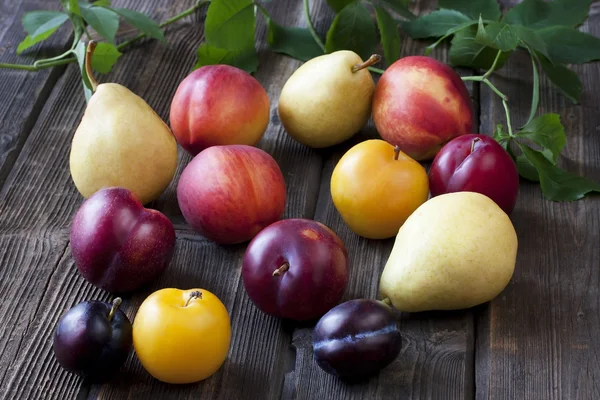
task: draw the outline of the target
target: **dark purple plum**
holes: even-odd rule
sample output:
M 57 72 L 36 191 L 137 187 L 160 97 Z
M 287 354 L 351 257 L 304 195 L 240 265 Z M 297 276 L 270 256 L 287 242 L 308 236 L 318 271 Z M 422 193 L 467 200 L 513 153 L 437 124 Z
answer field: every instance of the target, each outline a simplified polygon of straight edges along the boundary
M 402 340 L 395 316 L 391 308 L 387 305 L 379 301 L 366 299 L 355 299 L 343 303 L 333 308 L 320 319 L 315 327 L 313 334 L 313 348 L 317 364 L 326 372 L 344 379 L 360 379 L 369 377 L 376 374 L 395 360 L 401 349 Z
M 250 241 L 243 259 L 242 272 L 243 282 L 248 295 L 257 307 L 265 313 L 281 318 L 299 321 L 313 320 L 320 317 L 339 302 L 347 286 L 349 275 L 347 252 L 340 238 L 328 227 L 316 221 L 305 219 L 286 219 L 274 223 L 262 230 Z
M 116 298 L 112 304 L 100 301 L 88 301 L 80 303 L 66 312 L 60 319 L 55 332 L 53 345 L 55 355 L 59 363 L 64 369 L 93 380 L 102 380 L 106 379 L 118 371 L 127 358 L 132 345 L 132 325 L 127 316 L 118 308 L 121 302 L 121 298 Z
M 74 217 L 70 235 L 73 257 L 76 265 L 83 277 L 96 286 L 113 293 L 131 292 L 147 284 L 163 272 L 170 263 L 175 248 L 175 232 L 172 224 L 168 218 L 158 211 L 145 208 L 132 192 L 126 189 L 113 187 L 99 190 L 83 202 Z

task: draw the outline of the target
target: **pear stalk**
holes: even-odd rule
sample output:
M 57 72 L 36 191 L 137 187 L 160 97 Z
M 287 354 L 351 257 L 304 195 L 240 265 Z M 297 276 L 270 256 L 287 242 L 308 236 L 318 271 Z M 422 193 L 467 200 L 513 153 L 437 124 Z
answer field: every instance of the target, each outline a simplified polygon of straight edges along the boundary
M 85 64 L 85 71 L 89 81 L 92 87 L 92 92 L 96 91 L 98 83 L 93 74 L 92 65 L 92 59 L 93 53 L 96 47 L 96 42 L 92 40 L 88 43 L 86 51 Z
M 355 73 L 361 70 L 369 67 L 381 61 L 381 56 L 377 54 L 373 54 L 365 61 L 363 63 L 352 66 L 352 72 Z

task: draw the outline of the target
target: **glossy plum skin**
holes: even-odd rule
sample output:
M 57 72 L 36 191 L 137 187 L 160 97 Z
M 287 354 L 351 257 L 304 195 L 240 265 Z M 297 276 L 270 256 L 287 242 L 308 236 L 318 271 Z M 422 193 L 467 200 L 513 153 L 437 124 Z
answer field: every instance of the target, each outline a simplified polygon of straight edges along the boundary
M 395 360 L 401 350 L 402 340 L 395 316 L 391 308 L 379 301 L 367 299 L 355 299 L 343 303 L 333 308 L 320 319 L 315 327 L 313 334 L 313 349 L 317 364 L 326 372 L 344 379 L 358 379 L 367 378 L 376 374 Z
M 112 306 L 111 304 L 99 301 L 87 301 L 78 304 L 66 312 L 60 319 L 55 332 L 53 346 L 55 355 L 60 365 L 66 370 L 91 379 L 103 380 L 118 371 L 127 358 L 132 345 L 132 325 L 128 318 L 122 311 L 117 309 L 109 322 L 109 316 Z
M 137 198 L 128 190 L 123 188 L 106 188 L 97 192 L 83 202 L 74 217 L 70 235 L 72 252 L 77 267 L 84 278 L 96 286 L 113 293 L 131 292 L 147 284 L 163 272 L 169 264 L 175 247 L 175 232 L 172 224 L 168 218 L 158 211 L 144 208 Z
M 468 134 L 457 137 L 446 144 L 433 160 L 429 173 L 430 191 L 432 197 L 447 193 L 463 191 L 477 192 L 485 195 L 494 200 L 508 215 L 512 212 L 517 201 L 519 185 L 519 175 L 515 164 L 506 150 L 491 137 L 479 134 Z
M 313 320 L 320 317 L 339 302 L 346 288 L 349 276 L 348 255 L 343 243 L 333 231 L 321 223 L 306 219 L 285 219 L 272 224 L 263 230 L 249 243 L 244 256 L 242 268 L 243 282 L 248 295 L 255 305 L 265 313 L 281 318 L 299 321 Z M 276 276 L 272 273 L 287 262 L 289 269 Z

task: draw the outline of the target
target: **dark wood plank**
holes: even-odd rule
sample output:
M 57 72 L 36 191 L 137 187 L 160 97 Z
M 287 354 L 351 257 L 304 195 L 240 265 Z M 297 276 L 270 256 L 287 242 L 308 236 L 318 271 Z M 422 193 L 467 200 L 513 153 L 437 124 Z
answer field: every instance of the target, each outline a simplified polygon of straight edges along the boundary
M 35 72 L 29 72 L 13 69 L 0 69 L 0 93 L 3 93 L 3 99 L 0 103 L 0 186 L 4 182 L 55 83 L 64 70 L 64 66 Z M 25 12 L 40 9 L 60 9 L 60 2 L 51 2 L 30 0 L 16 3 L 9 0 L 1 0 L 0 5 L 0 63 L 23 64 L 32 64 L 35 60 L 54 56 L 60 54 L 67 49 L 72 36 L 70 27 L 66 25 L 62 27 L 49 38 L 43 45 L 39 44 L 29 49 L 20 56 L 16 56 L 16 49 L 19 43 L 25 38 L 26 34 L 22 27 L 21 18 Z
M 517 206 L 511 217 L 517 230 L 519 245 L 515 274 L 507 289 L 487 307 L 482 308 L 477 320 L 476 371 L 477 399 L 593 399 L 600 398 L 598 353 L 600 349 L 596 334 L 600 328 L 599 311 L 600 287 L 598 233 L 600 229 L 600 197 L 592 197 L 574 203 L 555 203 L 543 198 L 539 186 L 522 182 Z M 574 105 L 554 89 L 546 78 L 542 80 L 540 113 L 558 112 L 566 129 L 567 143 L 560 165 L 570 170 L 600 182 L 600 141 L 598 134 L 600 123 L 599 107 L 600 63 L 575 67 L 583 82 L 584 94 L 581 105 Z M 529 113 L 532 79 L 531 62 L 526 54 L 515 54 L 513 59 L 494 76 L 494 83 L 509 96 L 515 128 L 525 121 Z M 481 130 L 490 135 L 496 123 L 505 123 L 504 111 L 498 99 L 483 87 Z M 600 2 L 592 5 L 590 19 L 581 29 L 600 37 Z
M 296 362 L 294 371 L 287 374 L 283 397 L 289 399 L 337 398 L 350 399 L 412 399 L 431 398 L 458 399 L 471 398 L 473 394 L 473 345 L 474 341 L 473 320 L 471 310 L 446 313 L 434 312 L 411 314 L 399 313 L 399 321 L 403 335 L 403 349 L 397 359 L 377 376 L 363 382 L 352 384 L 345 383 L 322 371 L 314 361 L 311 339 L 313 325 L 294 330 L 293 344 L 296 349 Z M 340 237 L 348 249 L 351 266 L 350 282 L 343 300 L 355 298 L 378 298 L 379 278 L 393 246 L 393 239 L 383 240 L 367 240 L 359 237 L 350 231 L 331 202 L 329 183 L 334 167 L 344 153 L 355 144 L 365 139 L 380 137 L 371 121 L 354 139 L 335 147 L 332 154 L 326 161 L 315 219 L 332 228 Z M 402 56 L 423 54 L 424 43 L 404 38 Z M 415 6 L 415 13 L 425 13 L 437 7 L 436 1 L 418 1 Z M 447 55 L 445 49 L 438 49 L 431 55 L 437 59 L 447 62 Z M 479 86 L 472 89 L 475 104 L 478 100 Z

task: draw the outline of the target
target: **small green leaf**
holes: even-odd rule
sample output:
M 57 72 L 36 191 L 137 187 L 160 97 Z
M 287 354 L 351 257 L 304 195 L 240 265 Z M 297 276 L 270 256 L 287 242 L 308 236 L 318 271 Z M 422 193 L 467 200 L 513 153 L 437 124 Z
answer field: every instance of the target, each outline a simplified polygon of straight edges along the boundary
M 110 7 L 111 5 L 111 1 L 109 0 L 98 0 L 91 3 L 95 6 Z
M 225 64 L 237 67 L 251 73 L 255 72 L 258 67 L 258 57 L 254 47 L 240 50 L 235 50 L 218 48 L 207 43 L 203 43 L 197 51 L 198 60 L 194 67 L 196 69 L 208 65 Z
M 25 50 L 33 46 L 38 43 L 43 41 L 49 38 L 59 27 L 56 27 L 45 32 L 41 34 L 34 38 L 29 35 L 27 35 L 23 41 L 19 44 L 16 51 L 19 56 L 24 50 Z
M 467 22 L 466 22 L 448 30 L 445 35 L 440 38 L 432 44 L 426 47 L 425 56 L 429 55 L 434 48 L 438 46 L 438 45 L 449 37 L 457 33 L 458 32 L 477 24 L 479 21 L 472 20 Z
M 213 0 L 208 9 L 204 27 L 204 31 L 207 43 L 216 48 L 234 50 L 244 50 L 244 53 L 249 53 L 250 48 L 255 48 L 255 28 L 256 24 L 255 7 L 252 0 Z
M 92 6 L 84 3 L 80 3 L 81 9 L 81 14 L 85 21 L 100 35 L 106 40 L 111 43 L 114 43 L 119 24 L 119 18 L 117 14 L 111 10 L 101 7 Z
M 358 3 L 352 3 L 343 9 L 335 18 L 327 33 L 325 46 L 328 53 L 340 50 L 350 50 L 356 52 L 361 58 L 366 59 L 373 53 L 378 44 L 377 31 L 369 12 L 364 6 Z
M 437 37 L 445 35 L 452 29 L 470 22 L 470 18 L 460 12 L 453 10 L 442 9 L 435 11 L 403 24 L 403 28 L 412 38 L 420 38 Z
M 22 19 L 22 23 L 25 30 L 32 39 L 35 39 L 36 37 L 62 25 L 68 19 L 68 15 L 66 13 L 55 11 L 33 11 L 25 14 Z
M 527 159 L 535 168 L 538 172 L 542 191 L 547 198 L 553 201 L 573 201 L 581 199 L 591 192 L 600 193 L 600 184 L 584 177 L 578 176 L 565 171 L 554 165 L 541 153 L 522 143 L 517 144 Z
M 536 114 L 539 105 L 540 89 L 540 83 L 538 69 L 536 61 L 536 53 L 529 49 L 532 63 L 533 75 L 533 84 L 532 103 L 529 117 L 525 125 L 526 126 L 532 122 Z
M 401 42 L 397 25 L 387 10 L 381 7 L 375 7 L 376 17 L 377 22 L 381 36 L 381 40 L 384 51 L 385 61 L 390 65 L 400 58 L 401 50 Z
M 519 175 L 528 180 L 534 182 L 539 182 L 540 178 L 539 179 L 539 174 L 537 170 L 529 161 L 524 155 L 520 155 L 516 157 L 516 164 Z
M 77 0 L 69 0 L 68 4 L 68 8 L 70 12 L 77 15 L 81 15 L 80 10 L 79 1 Z
M 551 26 L 559 25 L 571 27 L 577 26 L 584 22 L 587 18 L 592 0 L 556 0 L 549 2 L 542 0 L 523 0 L 522 2 L 509 10 L 503 18 L 503 22 L 513 25 L 520 25 L 525 26 L 531 29 L 539 29 Z
M 523 44 L 536 52 L 543 54 L 545 57 L 550 58 L 546 44 L 536 31 L 520 25 L 513 25 L 511 27 Z
M 474 25 L 471 27 L 461 30 L 454 35 L 449 52 L 450 62 L 455 67 L 462 67 L 477 68 L 485 70 L 489 70 L 492 66 L 499 50 L 480 44 L 475 41 L 475 37 L 477 29 Z M 500 70 L 512 52 L 503 52 L 498 61 L 496 68 Z
M 122 54 L 115 45 L 108 43 L 102 42 L 98 42 L 92 56 L 92 65 L 93 69 L 99 72 L 104 74 L 110 72 L 113 66 L 117 61 Z
M 395 12 L 401 16 L 409 20 L 417 19 L 417 16 L 410 11 L 408 7 L 410 0 L 382 0 L 382 3 L 386 4 Z
M 501 10 L 497 0 L 439 0 L 439 8 L 453 9 L 459 11 L 475 20 L 479 19 L 481 17 L 486 20 L 491 20 L 496 21 L 500 19 L 501 15 Z
M 114 8 L 116 9 L 111 9 L 125 19 L 129 24 L 133 25 L 136 29 L 150 37 L 158 40 L 165 41 L 165 37 L 163 32 L 157 23 L 144 14 L 133 10 L 122 8 Z
M 480 19 L 476 36 L 476 41 L 481 44 L 500 50 L 504 52 L 515 50 L 517 48 L 519 39 L 510 26 L 499 22 L 492 22 L 485 26 L 482 19 Z
M 75 48 L 75 54 L 79 65 L 86 102 L 89 102 L 89 100 L 93 94 L 92 86 L 87 75 L 85 67 L 86 47 L 84 43 L 80 41 Z
M 354 2 L 357 0 L 327 0 L 327 4 L 337 13 L 338 13 L 345 7 L 349 4 Z
M 540 63 L 544 71 L 553 84 L 558 88 L 575 104 L 579 103 L 582 93 L 582 83 L 575 72 L 564 65 L 558 64 L 553 65 L 544 56 L 539 56 Z
M 547 46 L 550 57 L 548 58 L 554 63 L 573 64 L 582 64 L 587 62 L 600 60 L 600 38 L 596 37 L 573 28 L 561 26 L 557 26 L 539 30 L 538 33 Z
M 522 130 L 516 133 L 514 137 L 528 139 L 541 146 L 549 150 L 550 160 L 554 163 L 556 163 L 561 152 L 566 144 L 566 137 L 563 125 L 562 125 L 558 114 L 551 113 L 542 115 L 534 119 L 523 127 Z
M 268 27 L 267 36 L 267 41 L 271 50 L 275 52 L 286 54 L 294 58 L 305 61 L 324 54 L 321 48 L 315 41 L 309 30 L 305 28 L 291 27 L 281 26 L 269 17 L 267 20 Z

